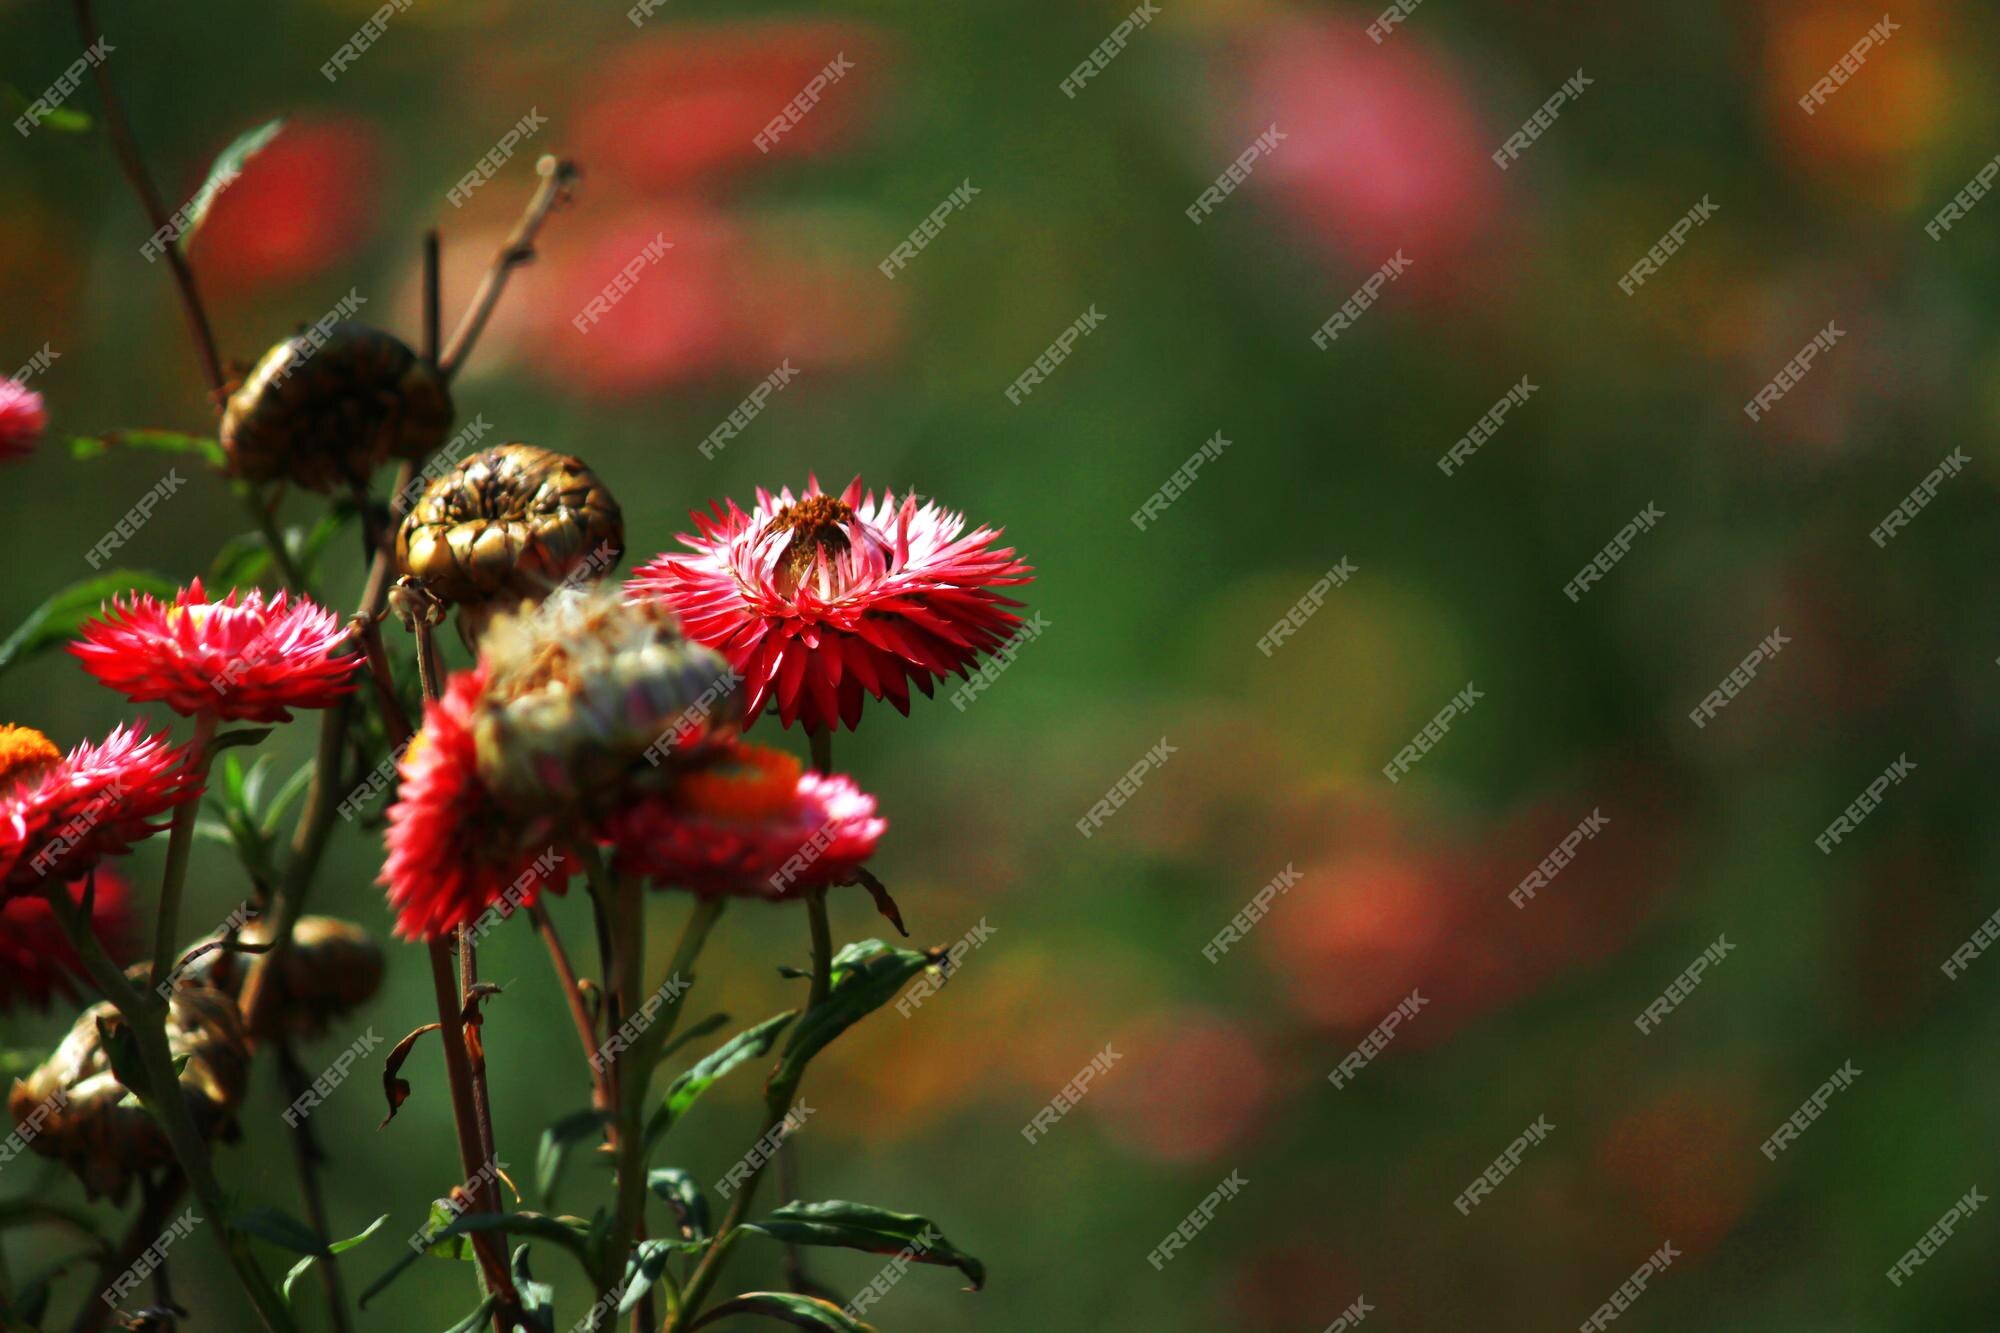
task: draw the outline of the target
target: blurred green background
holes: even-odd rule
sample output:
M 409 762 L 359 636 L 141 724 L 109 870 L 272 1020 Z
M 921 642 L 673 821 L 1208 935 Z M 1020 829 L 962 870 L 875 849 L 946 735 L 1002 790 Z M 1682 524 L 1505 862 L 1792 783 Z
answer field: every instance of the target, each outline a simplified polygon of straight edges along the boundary
M 1796 103 L 1882 15 L 1855 3 L 1421 5 L 1377 43 L 1354 6 L 1168 0 L 1072 98 L 1057 86 L 1126 16 L 1121 5 L 665 6 L 636 24 L 619 5 L 414 4 L 334 81 L 320 71 L 373 5 L 104 4 L 109 61 L 171 208 L 235 134 L 279 114 L 289 127 L 225 193 L 191 248 L 226 354 L 244 361 L 356 290 L 367 318 L 416 341 L 418 238 L 440 225 L 449 323 L 532 188 L 538 153 L 574 154 L 586 179 L 508 295 L 456 393 L 461 419 L 586 457 L 623 502 L 633 563 L 672 546 L 689 509 L 806 479 L 914 489 L 995 526 L 1039 571 L 1025 598 L 1049 626 L 971 706 L 874 707 L 835 759 L 880 796 L 892 829 L 876 864 L 924 944 L 994 929 L 942 995 L 844 1037 L 808 1080 L 804 1193 L 921 1211 L 992 1269 L 984 1294 L 916 1270 L 869 1313 L 883 1329 L 1324 1329 L 1360 1297 L 1371 1329 L 1575 1328 L 1665 1241 L 1682 1253 L 1618 1324 L 1647 1330 L 1959 1330 L 2000 1326 L 1995 1220 L 1982 1210 L 1899 1288 L 1883 1274 L 1967 1189 L 2000 1187 L 1995 961 L 1948 979 L 1939 967 L 1995 908 L 1992 745 L 2000 624 L 1991 578 L 2000 205 L 1982 205 L 1934 240 L 1923 227 L 2000 147 L 1991 6 L 1919 3 L 1810 117 Z M 0 625 L 89 572 L 83 554 L 165 471 L 152 454 L 71 461 L 64 440 L 119 427 L 211 428 L 173 291 L 104 137 L 0 133 L 0 367 L 60 354 L 35 381 L 56 420 L 38 456 L 0 472 Z M 435 1046 L 423 1046 L 410 1106 L 385 1130 L 372 1069 L 319 1111 L 336 1231 L 391 1222 L 343 1264 L 351 1291 L 373 1280 L 458 1174 Z M 526 1183 L 541 1128 L 589 1097 L 566 1015 L 538 944 L 522 925 L 495 933 L 481 970 L 507 987 L 486 1025 L 502 1157 Z M 724 918 L 694 999 L 748 1023 L 787 1004 L 806 929 L 797 912 L 745 903 Z M 0 715 L 74 744 L 131 713 L 58 653 L 0 678 Z M 225 484 L 197 476 L 117 556 L 183 582 L 245 523 Z M 279 1094 L 265 1068 L 221 1171 L 249 1201 L 295 1207 Z M 0 79 L 33 98 L 82 48 L 65 5 L 0 3 Z M 714 1180 L 755 1136 L 756 1078 L 739 1077 L 678 1128 L 667 1155 Z M 430 1260 L 361 1317 L 366 1329 L 442 1329 L 476 1303 L 469 1270 Z M 386 933 L 377 835 L 342 827 L 315 903 Z M 197 1330 L 246 1328 L 250 1315 L 205 1241 L 174 1254 Z M 359 1021 L 393 1041 L 431 1008 L 420 950 L 393 945 L 389 985 Z M 245 891 L 221 847 L 198 848 L 188 922 L 220 921 Z M 1864 1072 L 1775 1163 L 1757 1147 L 1845 1060 Z M 1917 768 L 1832 855 L 1813 840 L 1899 754 Z M 1973 461 L 1885 548 L 1868 533 L 1954 447 Z M 1576 604 L 1561 589 L 1648 501 L 1666 517 Z M 1430 1002 L 1347 1088 L 1325 1076 L 1413 988 Z M 1380 770 L 1469 681 L 1484 697 L 1400 783 Z M 1539 1115 L 1555 1129 L 1469 1217 L 1451 1201 Z M 855 65 L 768 155 L 749 141 L 836 54 Z M 1740 410 L 1830 320 L 1845 335 L 1761 421 Z M 1705 728 L 1686 715 L 1775 628 L 1790 644 Z M 676 246 L 586 335 L 570 321 L 657 234 Z M 1271 656 L 1256 641 L 1341 557 L 1359 572 Z M 1232 1170 L 1249 1183 L 1162 1271 L 1146 1255 Z M 1526 908 L 1506 896 L 1593 809 L 1610 822 Z M 1650 1036 L 1632 1021 L 1718 936 L 1735 948 Z M 697 445 L 785 359 L 800 373 L 713 461 Z M 1003 390 L 1088 307 L 1104 322 L 1019 406 Z M 531 108 L 548 121 L 461 209 L 444 196 Z M 1176 751 L 1090 839 L 1074 823 L 1163 736 Z M 1198 227 L 1182 211 L 1271 124 L 1286 136 Z M 1397 252 L 1411 267 L 1324 352 L 1309 335 Z M 1039 1143 L 1019 1131 L 1108 1042 L 1120 1059 Z M 1632 296 L 1616 282 L 1698 199 L 1718 211 Z M 1209 962 L 1202 947 L 1287 865 L 1302 877 L 1243 941 Z M 1536 389 L 1460 472 L 1435 461 L 1523 376 Z M 1143 531 L 1128 517 L 1218 430 L 1231 446 Z M 1489 156 L 1579 69 L 1591 82 L 1504 172 Z M 979 190 L 892 281 L 876 266 L 964 181 Z M 26 1157 L 0 1174 L 0 1195 L 81 1196 Z M 8 1046 L 52 1043 L 70 1014 L 0 1018 Z M 851 1293 L 881 1261 L 829 1252 L 814 1274 Z M 776 1255 L 744 1245 L 725 1285 L 775 1285 Z M 19 1230 L 5 1236 L 16 1274 L 62 1246 Z M 858 893 L 835 903 L 843 938 L 882 928 Z M 268 741 L 285 772 L 311 754 L 309 723 Z M 609 1174 L 574 1165 L 564 1206 L 582 1210 Z M 326 599 L 353 606 L 361 569 L 339 560 Z M 557 915 L 580 954 L 589 928 L 574 894 Z M 670 939 L 686 904 L 660 897 L 651 926 Z M 159 874 L 158 841 L 125 867 L 142 887 Z M 587 1300 L 552 1254 L 566 1320 Z

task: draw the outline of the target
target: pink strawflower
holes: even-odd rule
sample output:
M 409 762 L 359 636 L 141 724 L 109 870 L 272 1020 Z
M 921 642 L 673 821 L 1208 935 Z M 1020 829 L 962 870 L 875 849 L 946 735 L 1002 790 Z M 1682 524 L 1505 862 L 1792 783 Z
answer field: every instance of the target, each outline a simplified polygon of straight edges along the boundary
M 99 681 L 135 702 L 163 701 L 184 716 L 210 712 L 224 719 L 275 722 L 291 721 L 290 708 L 324 709 L 353 687 L 353 670 L 362 658 L 355 654 L 335 655 L 348 636 L 337 615 L 303 598 L 292 602 L 284 591 L 267 600 L 262 591 L 232 592 L 222 602 L 209 602 L 198 577 L 169 604 L 147 594 L 112 601 L 109 616 L 88 622 L 70 649 Z
M 0 379 L 0 462 L 28 455 L 39 441 L 47 425 L 47 415 L 42 396 L 11 379 Z
M 857 726 L 865 694 L 887 699 L 907 715 L 911 682 L 928 695 L 935 681 L 955 672 L 964 675 L 981 654 L 1003 646 L 1021 620 L 1005 608 L 1021 605 L 994 590 L 1031 581 L 1031 569 L 1009 548 L 993 549 L 1001 530 L 981 527 L 964 536 L 965 518 L 908 494 L 899 503 L 891 492 L 864 495 L 857 477 L 839 497 L 822 493 L 815 478 L 799 499 L 787 488 L 774 497 L 760 488 L 756 507 L 748 514 L 734 505 L 692 515 L 701 535 L 678 537 L 694 554 L 662 554 L 638 569 L 628 585 L 633 592 L 662 599 L 680 614 L 688 635 L 721 651 L 746 681 L 745 717 L 754 718 L 767 699 L 775 699 L 783 726 L 802 720 L 809 730 Z
M 441 699 L 426 703 L 424 725 L 400 758 L 398 797 L 388 812 L 387 855 L 380 879 L 397 914 L 396 933 L 410 939 L 442 939 L 497 905 L 505 914 L 536 901 L 545 876 L 536 854 L 550 850 L 547 840 L 530 840 L 525 822 L 502 811 L 480 779 L 473 729 L 474 709 L 487 680 L 484 667 L 453 674 Z
M 0 898 L 41 891 L 48 883 L 64 884 L 82 877 L 104 857 L 125 854 L 134 843 L 166 826 L 158 817 L 201 794 L 200 778 L 187 763 L 187 750 L 170 748 L 165 733 L 150 736 L 126 727 L 115 728 L 101 745 L 81 744 L 63 756 L 40 731 L 0 723 Z
M 642 796 L 606 820 L 601 835 L 615 850 L 621 869 L 644 874 L 659 888 L 685 888 L 703 896 L 731 895 L 777 899 L 799 898 L 808 890 L 854 881 L 888 826 L 876 813 L 877 801 L 844 776 L 804 772 L 796 759 L 782 751 L 738 742 L 724 759 L 681 776 L 670 792 Z

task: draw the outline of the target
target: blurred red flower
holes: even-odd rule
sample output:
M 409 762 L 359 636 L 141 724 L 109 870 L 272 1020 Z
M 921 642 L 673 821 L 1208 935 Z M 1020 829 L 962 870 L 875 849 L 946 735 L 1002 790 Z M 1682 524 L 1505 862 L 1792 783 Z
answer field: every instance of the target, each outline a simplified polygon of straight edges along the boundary
M 1240 1144 L 1267 1117 L 1274 1079 L 1254 1028 L 1209 1010 L 1185 1006 L 1147 1016 L 1112 1043 L 1122 1058 L 1086 1103 L 1096 1115 L 1107 1139 L 1122 1149 L 1163 1161 L 1200 1163 Z
M 872 35 L 849 25 L 779 21 L 698 27 L 685 26 L 646 40 L 592 75 L 593 94 L 575 113 L 577 153 L 595 175 L 639 191 L 682 188 L 698 178 L 759 163 L 820 152 L 851 138 L 866 116 L 868 87 L 876 81 L 877 54 Z M 754 140 L 830 64 L 843 55 L 853 67 L 829 82 L 806 113 L 762 151 Z
M 0 379 L 0 463 L 29 454 L 40 439 L 47 422 L 47 414 L 41 395 L 10 379 Z
M 206 219 L 188 246 L 206 283 L 220 294 L 228 295 L 311 276 L 354 253 L 366 242 L 373 228 L 381 171 L 379 133 L 371 123 L 354 118 L 289 124 L 266 146 L 248 160 L 238 178 L 216 195 Z
M 1380 46 L 1367 39 L 1364 24 L 1344 17 L 1308 20 L 1279 19 L 1254 30 L 1234 55 L 1234 83 L 1223 148 L 1236 152 L 1274 124 L 1286 136 L 1256 168 L 1250 188 L 1268 193 L 1319 243 L 1362 270 L 1373 270 L 1402 247 L 1412 264 L 1412 276 L 1424 279 L 1463 257 L 1477 237 L 1490 231 L 1499 206 L 1498 174 L 1488 156 L 1502 137 L 1485 129 L 1464 90 L 1468 81 L 1417 34 L 1401 30 Z
M 45 899 L 36 895 L 0 899 L 0 1014 L 22 1006 L 44 1011 L 56 995 L 75 1003 L 93 988 L 83 978 L 83 966 Z M 129 892 L 124 879 L 108 868 L 98 869 L 92 915 L 93 930 L 114 961 L 122 964 L 137 954 Z M 86 882 L 80 878 L 67 886 L 72 901 L 82 903 Z

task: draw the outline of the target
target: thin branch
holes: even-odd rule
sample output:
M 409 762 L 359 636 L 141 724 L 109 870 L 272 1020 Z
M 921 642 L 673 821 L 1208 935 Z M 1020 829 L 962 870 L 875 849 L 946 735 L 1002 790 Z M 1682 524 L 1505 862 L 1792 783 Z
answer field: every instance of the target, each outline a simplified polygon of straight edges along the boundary
M 553 208 L 569 199 L 580 174 L 573 162 L 550 155 L 540 159 L 536 168 L 543 181 L 528 207 L 493 260 L 471 304 L 438 360 L 440 374 L 448 383 L 462 367 L 499 300 L 513 270 L 535 259 L 534 239 Z
M 133 186 L 149 218 L 153 234 L 172 229 L 170 214 L 144 163 L 113 82 L 101 60 L 90 63 L 102 104 L 107 131 L 124 173 Z M 200 362 L 218 410 L 226 393 L 226 380 L 209 320 L 193 272 L 182 251 L 178 234 L 168 238 L 163 250 L 175 280 Z M 76 0 L 76 10 L 85 47 L 94 47 L 102 36 L 93 12 L 93 0 Z

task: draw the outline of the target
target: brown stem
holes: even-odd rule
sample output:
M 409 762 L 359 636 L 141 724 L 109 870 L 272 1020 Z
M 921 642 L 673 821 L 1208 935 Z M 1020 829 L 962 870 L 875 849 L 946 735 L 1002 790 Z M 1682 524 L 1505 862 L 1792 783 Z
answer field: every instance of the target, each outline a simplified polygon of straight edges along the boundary
M 460 1019 L 462 1007 L 448 941 L 435 939 L 429 945 L 432 978 L 464 1179 L 480 1212 L 502 1212 L 492 1170 L 479 1158 L 485 1143 L 473 1101 L 471 1064 Z M 513 1285 L 500 1238 L 494 1232 L 472 1232 L 469 1236 L 490 1290 L 500 1295 L 500 1308 L 495 1313 L 495 1329 L 505 1333 L 518 1315 L 519 1296 Z
M 575 970 L 546 906 L 537 900 L 528 909 L 531 920 L 544 942 L 564 993 L 592 1081 L 594 1109 L 611 1113 L 615 1108 L 615 1099 L 604 1073 L 605 1062 L 599 1058 L 600 1044 L 595 1025 L 587 1009 Z
M 163 229 L 172 230 L 170 214 L 145 165 L 127 119 L 123 105 L 101 59 L 90 63 L 101 101 L 107 131 L 123 171 L 139 197 L 155 235 Z M 177 234 L 170 237 L 163 249 L 177 286 L 202 369 L 219 410 L 226 388 L 226 381 L 209 320 L 193 272 L 183 254 Z M 76 10 L 85 47 L 94 46 L 102 37 L 94 15 L 92 0 L 76 0 Z
M 542 181 L 528 207 L 490 265 L 470 305 L 437 362 L 440 376 L 449 382 L 462 367 L 499 300 L 514 269 L 532 261 L 536 257 L 533 245 L 536 234 L 554 208 L 569 198 L 579 173 L 573 162 L 546 155 L 536 165 Z

